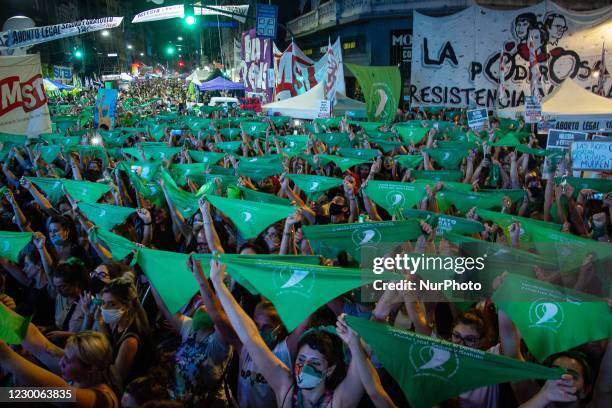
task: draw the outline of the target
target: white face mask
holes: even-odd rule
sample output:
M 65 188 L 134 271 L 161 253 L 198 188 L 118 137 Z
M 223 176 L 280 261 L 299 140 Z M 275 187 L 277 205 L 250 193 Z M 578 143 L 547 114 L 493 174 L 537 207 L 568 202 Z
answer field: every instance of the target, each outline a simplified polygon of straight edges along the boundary
M 112 325 L 117 323 L 122 317 L 124 313 L 124 309 L 101 309 L 103 320 L 108 324 Z

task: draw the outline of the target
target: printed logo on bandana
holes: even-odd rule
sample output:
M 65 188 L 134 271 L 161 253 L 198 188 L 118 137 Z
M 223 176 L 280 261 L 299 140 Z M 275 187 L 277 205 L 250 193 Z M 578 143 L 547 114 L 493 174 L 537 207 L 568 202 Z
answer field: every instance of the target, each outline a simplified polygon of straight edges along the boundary
M 278 291 L 300 295 L 309 298 L 315 283 L 315 275 L 308 270 L 285 268 L 279 268 L 273 276 L 274 283 Z
M 386 121 L 394 116 L 394 111 L 393 94 L 388 84 L 380 82 L 377 82 L 372 85 L 370 96 L 371 103 L 368 110 L 374 110 L 374 112 L 368 112 L 368 116 L 373 116 L 375 120 Z
M 403 205 L 403 204 L 405 200 L 403 193 L 395 191 L 390 191 L 386 196 L 386 200 L 387 204 L 391 207 L 395 207 Z
M 375 245 L 381 241 L 381 235 L 379 231 L 375 229 L 358 229 L 353 232 L 352 237 L 353 242 L 357 246 L 370 245 Z
M 106 210 L 102 209 L 99 214 L 99 217 L 104 217 L 106 214 Z
M 450 152 L 445 152 L 443 156 L 442 160 L 448 160 L 450 156 Z
M 436 346 L 413 344 L 410 348 L 409 356 L 410 362 L 415 370 L 415 376 L 424 376 L 435 377 L 444 381 L 449 381 L 457 373 L 459 366 L 459 360 L 457 354 L 445 348 Z
M 11 247 L 11 246 L 10 242 L 6 241 L 5 240 L 3 247 L 3 252 L 5 253 L 10 251 Z
M 315 181 L 311 183 L 309 187 L 309 191 L 316 191 L 316 190 L 320 184 L 320 182 L 317 182 Z
M 530 328 L 541 328 L 548 329 L 556 333 L 558 328 L 564 323 L 564 317 L 563 308 L 558 303 L 547 301 L 544 299 L 539 299 L 532 303 L 529 310 L 529 314 Z
M 245 211 L 243 212 L 242 213 L 243 221 L 246 222 L 250 222 L 252 218 L 252 214 L 250 212 L 246 211 Z

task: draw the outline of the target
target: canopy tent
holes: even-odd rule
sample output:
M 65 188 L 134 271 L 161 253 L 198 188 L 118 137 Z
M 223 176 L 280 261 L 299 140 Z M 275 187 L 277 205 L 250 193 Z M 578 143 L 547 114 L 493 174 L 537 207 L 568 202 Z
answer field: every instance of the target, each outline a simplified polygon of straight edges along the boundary
M 216 78 L 221 77 L 227 79 L 227 78 L 219 68 L 215 68 L 212 72 L 209 73 L 205 80 L 206 81 L 210 81 Z
M 222 77 L 218 77 L 216 78 L 205 82 L 198 85 L 199 91 L 208 91 L 231 90 L 244 90 L 244 84 L 240 83 L 233 82 Z
M 585 89 L 573 80 L 568 78 L 541 101 L 542 113 L 545 119 L 550 118 L 551 126 L 558 129 L 566 129 L 586 131 L 612 130 L 612 100 L 595 94 Z M 515 119 L 519 115 L 524 117 L 525 105 L 498 110 L 498 117 Z
M 61 83 L 47 78 L 43 78 L 43 85 L 45 90 L 48 91 L 70 90 L 72 90 L 74 87 L 70 85 L 66 85 Z
M 125 82 L 130 82 L 134 80 L 134 78 L 130 75 L 124 72 L 120 74 L 120 79 Z
M 185 79 L 187 82 L 191 82 L 196 84 L 197 85 L 207 80 L 210 74 L 210 72 L 206 70 L 202 69 L 197 69 Z
M 302 119 L 314 119 L 318 116 L 320 101 L 324 99 L 324 83 L 320 82 L 309 91 L 294 97 L 271 103 L 262 106 L 263 111 L 268 115 L 273 115 L 277 114 Z M 365 116 L 366 112 L 365 103 L 351 99 L 337 92 L 337 103 L 333 109 L 333 115 L 340 116 L 350 112 L 350 116 L 355 117 Z

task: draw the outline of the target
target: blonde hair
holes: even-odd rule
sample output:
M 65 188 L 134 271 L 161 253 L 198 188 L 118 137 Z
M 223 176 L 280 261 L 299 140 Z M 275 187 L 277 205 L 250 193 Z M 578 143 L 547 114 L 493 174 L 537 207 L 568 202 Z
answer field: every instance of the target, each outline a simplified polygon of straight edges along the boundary
M 85 365 L 94 369 L 94 378 L 89 379 L 93 383 L 102 383 L 111 384 L 110 367 L 113 362 L 113 352 L 110 344 L 107 338 L 104 334 L 93 331 L 84 331 L 73 334 L 69 337 L 64 348 L 65 352 L 72 354 L 77 358 Z

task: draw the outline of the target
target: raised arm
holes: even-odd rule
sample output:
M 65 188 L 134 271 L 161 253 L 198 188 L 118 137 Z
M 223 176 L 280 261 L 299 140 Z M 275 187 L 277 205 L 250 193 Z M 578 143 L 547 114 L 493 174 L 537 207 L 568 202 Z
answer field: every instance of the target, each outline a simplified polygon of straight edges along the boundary
M 238 304 L 225 285 L 224 281 L 225 271 L 225 267 L 219 264 L 217 260 L 211 259 L 210 268 L 210 278 L 216 290 L 219 299 L 244 347 L 246 348 L 254 363 L 259 369 L 274 391 L 277 396 L 277 400 L 283 397 L 293 384 L 292 372 L 283 362 L 276 357 L 266 345 L 261 336 L 254 322 Z

